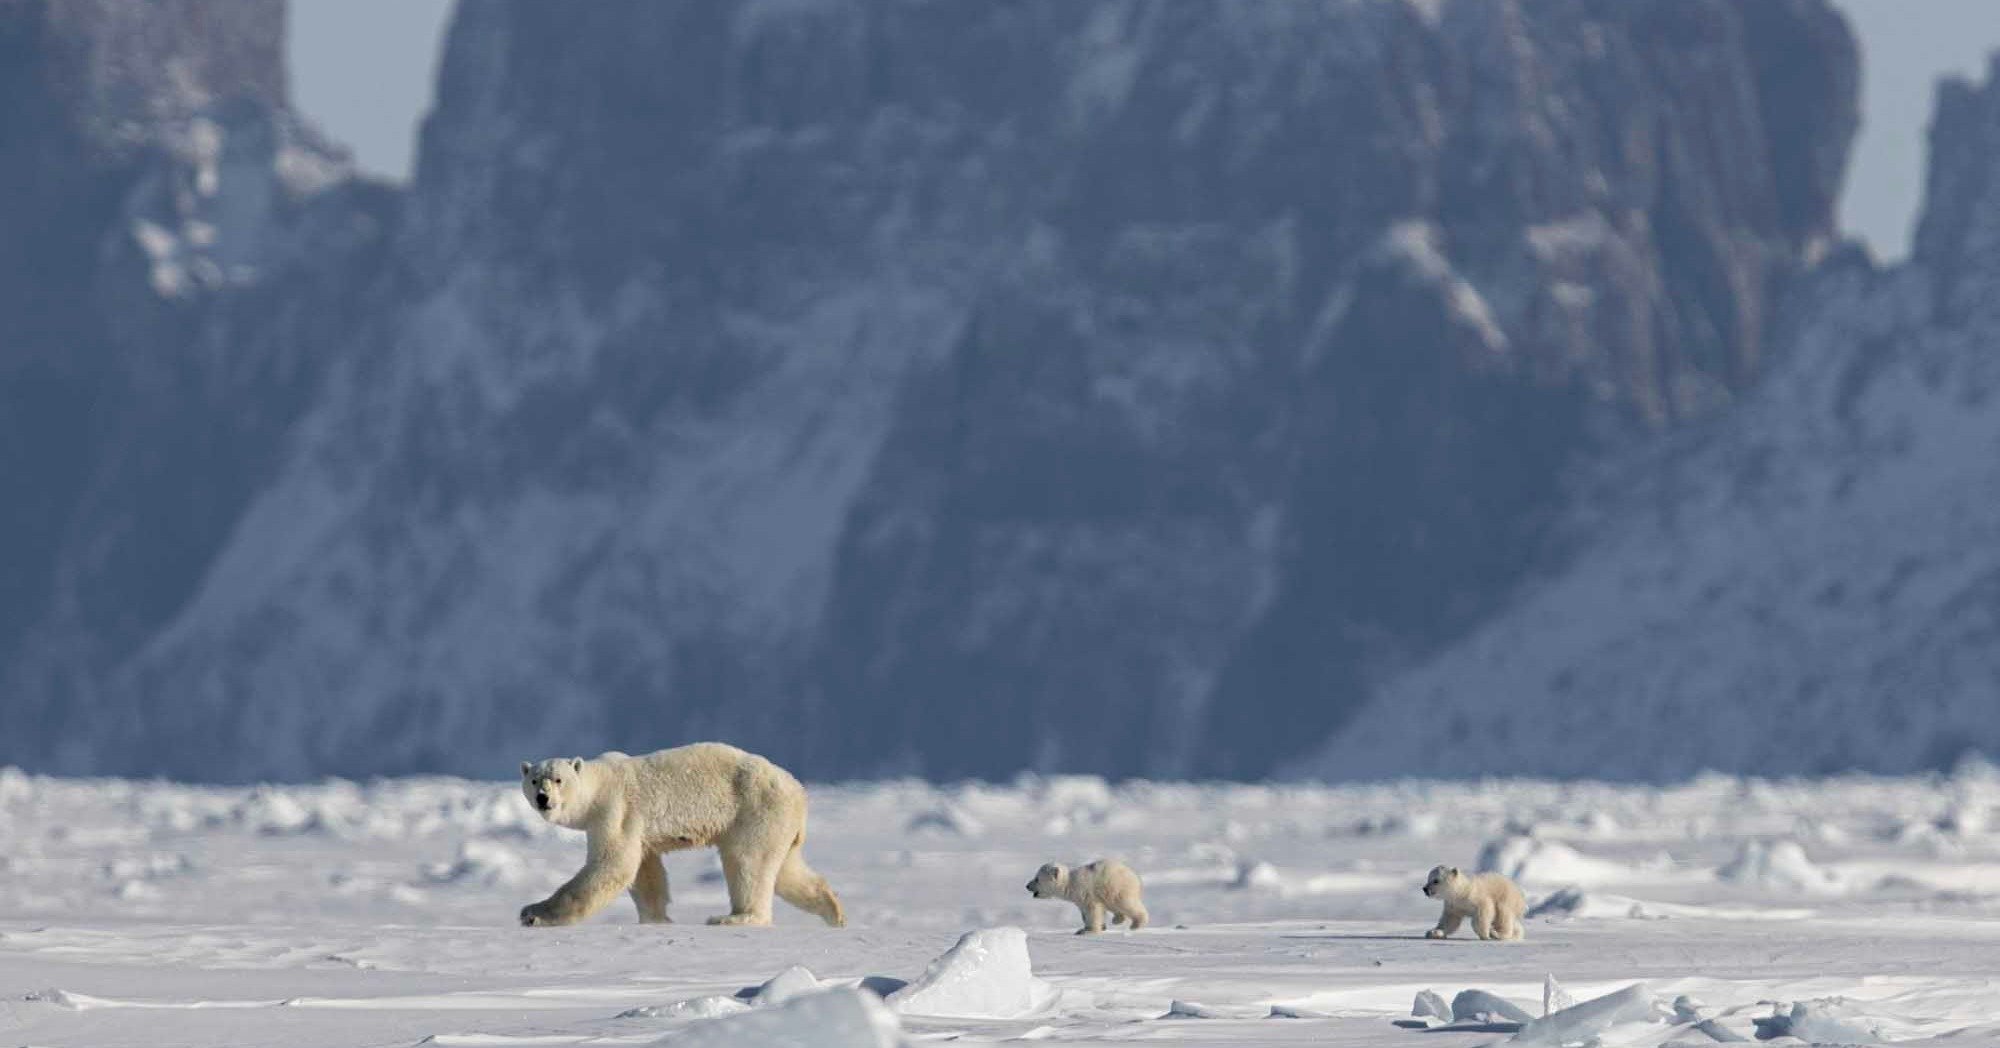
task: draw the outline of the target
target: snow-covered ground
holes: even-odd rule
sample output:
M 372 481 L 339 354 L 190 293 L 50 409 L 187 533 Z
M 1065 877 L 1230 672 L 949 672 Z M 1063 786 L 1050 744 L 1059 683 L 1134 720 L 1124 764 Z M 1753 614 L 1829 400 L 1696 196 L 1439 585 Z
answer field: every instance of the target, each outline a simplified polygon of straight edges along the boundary
M 2000 1043 L 2000 775 L 1975 764 L 1950 777 L 1769 782 L 1714 777 L 1668 788 L 1513 782 L 1338 787 L 1203 785 L 1030 778 L 1008 786 L 887 783 L 815 788 L 809 857 L 843 895 L 853 924 L 837 931 L 781 905 L 775 929 L 708 928 L 700 920 L 727 908 L 712 854 L 670 857 L 676 925 L 639 927 L 626 901 L 582 927 L 517 928 L 514 913 L 574 872 L 582 837 L 539 825 L 512 784 L 439 779 L 248 789 L 0 776 L 0 1045 L 252 1045 L 875 1044 L 1036 1040 L 1070 1043 L 1470 1045 L 1486 1043 L 1652 1045 L 1777 1036 L 1840 1042 Z M 1482 863 L 1519 875 L 1535 908 L 1524 943 L 1424 940 L 1436 909 L 1418 890 L 1429 865 Z M 1023 886 L 1040 862 L 1122 856 L 1144 876 L 1154 927 L 1079 939 L 1074 907 L 1029 898 Z

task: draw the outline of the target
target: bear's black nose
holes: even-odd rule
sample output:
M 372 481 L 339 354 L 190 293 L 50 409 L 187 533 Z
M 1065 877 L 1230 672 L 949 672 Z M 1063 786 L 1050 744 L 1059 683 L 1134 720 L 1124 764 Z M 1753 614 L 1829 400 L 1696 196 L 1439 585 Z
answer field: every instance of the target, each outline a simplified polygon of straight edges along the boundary
M 536 803 L 538 808 L 546 811 L 549 807 L 549 797 L 544 793 L 538 793 L 536 796 Z

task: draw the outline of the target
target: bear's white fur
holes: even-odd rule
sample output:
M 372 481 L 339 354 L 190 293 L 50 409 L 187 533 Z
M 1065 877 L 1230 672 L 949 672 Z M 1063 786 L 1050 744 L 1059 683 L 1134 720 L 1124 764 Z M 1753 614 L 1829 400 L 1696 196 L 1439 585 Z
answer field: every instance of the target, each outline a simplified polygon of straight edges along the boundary
M 1524 938 L 1523 917 L 1527 905 L 1523 893 L 1508 877 L 1498 873 L 1484 873 L 1468 876 L 1457 868 L 1440 865 L 1430 870 L 1423 889 L 1425 895 L 1441 900 L 1445 906 L 1437 925 L 1426 933 L 1427 938 L 1445 938 L 1454 933 L 1463 919 L 1471 917 L 1476 935 L 1483 940 Z
M 1138 930 L 1147 924 L 1148 913 L 1141 899 L 1142 884 L 1137 874 L 1127 866 L 1115 860 L 1102 859 L 1073 869 L 1054 863 L 1042 865 L 1026 888 L 1035 898 L 1058 898 L 1070 901 L 1079 908 L 1085 923 L 1078 935 L 1104 931 L 1104 915 L 1107 910 L 1112 913 L 1114 923 L 1129 921 L 1131 930 Z
M 669 888 L 661 857 L 666 852 L 714 845 L 719 851 L 731 905 L 730 914 L 709 919 L 710 924 L 769 925 L 773 893 L 837 927 L 845 924 L 843 905 L 827 884 L 802 858 L 807 812 L 806 790 L 793 776 L 764 758 L 722 743 L 700 743 L 633 757 L 612 751 L 592 760 L 565 758 L 522 763 L 522 791 L 547 822 L 587 832 L 587 858 L 582 870 L 546 900 L 524 907 L 519 916 L 523 925 L 564 925 L 582 921 L 629 888 L 642 923 L 666 923 Z

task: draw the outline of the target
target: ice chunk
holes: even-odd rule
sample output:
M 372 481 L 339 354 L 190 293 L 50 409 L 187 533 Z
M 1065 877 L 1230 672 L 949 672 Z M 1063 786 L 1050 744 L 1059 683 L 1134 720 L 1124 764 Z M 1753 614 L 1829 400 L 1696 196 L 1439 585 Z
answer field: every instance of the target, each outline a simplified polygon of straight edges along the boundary
M 1357 836 L 1404 836 L 1416 838 L 1429 838 L 1439 835 L 1443 822 L 1438 814 L 1431 812 L 1419 812 L 1412 814 L 1395 813 L 1366 816 L 1352 824 L 1350 832 Z
M 246 829 L 265 835 L 281 835 L 305 832 L 319 828 L 321 823 L 317 816 L 288 791 L 262 786 L 236 808 L 234 814 L 236 821 Z
M 1447 1023 L 1453 1021 L 1453 1009 L 1436 991 L 1427 989 L 1418 992 L 1415 997 L 1411 1014 L 1418 1018 L 1435 1018 Z
M 1231 886 L 1236 889 L 1260 892 L 1282 892 L 1285 886 L 1283 875 L 1269 862 L 1258 861 L 1244 863 L 1240 865 Z
M 453 863 L 432 865 L 425 872 L 430 881 L 444 883 L 467 883 L 485 886 L 512 886 L 531 880 L 531 874 L 521 856 L 509 847 L 492 841 L 470 840 L 461 846 L 457 859 Z
M 1649 992 L 1642 982 L 1527 1022 L 1507 1044 L 1558 1046 L 1593 1043 L 1609 1028 L 1632 1023 L 1649 1023 L 1661 1021 L 1667 1012 L 1665 1005 Z
M 950 836 L 971 837 L 980 835 L 984 830 L 983 823 L 961 806 L 949 802 L 936 808 L 915 814 L 906 825 L 906 831 L 912 833 L 931 833 Z
M 659 1018 L 690 1019 L 713 1018 L 748 1011 L 750 1006 L 737 998 L 719 995 L 712 995 L 675 1002 L 665 1005 L 637 1007 L 618 1014 L 618 1018 Z
M 770 1008 L 750 1010 L 697 1023 L 663 1042 L 679 1048 L 742 1048 L 751 1044 L 763 1048 L 902 1048 L 897 1018 L 872 995 L 844 987 L 807 993 Z
M 1570 1008 L 1576 1003 L 1574 999 L 1555 979 L 1552 973 L 1545 976 L 1543 992 L 1543 1016 L 1545 1017 L 1555 1012 Z
M 998 927 L 965 933 L 951 949 L 932 962 L 924 974 L 886 999 L 892 1008 L 902 1014 L 980 1018 L 1011 1018 L 1032 1014 L 1045 1008 L 1056 998 L 1054 988 L 1033 975 L 1024 932 L 1018 927 Z
M 1925 1034 L 1917 1024 L 1862 1013 L 1851 1003 L 1839 997 L 1794 1002 L 1788 1012 L 1782 1011 L 1772 1016 L 1753 1020 L 1759 1041 L 1789 1036 L 1815 1044 L 1872 1044 L 1917 1038 Z
M 787 968 L 762 984 L 749 994 L 750 1000 L 759 1007 L 781 1004 L 801 995 L 821 989 L 821 981 L 808 969 L 796 965 Z
M 1988 832 L 1991 821 L 1988 808 L 1976 803 L 1959 803 L 1952 806 L 1938 821 L 1938 829 L 1957 836 L 1977 836 Z
M 1812 863 L 1799 843 L 1792 840 L 1765 841 L 1753 840 L 1745 842 L 1734 859 L 1717 871 L 1717 876 L 1726 881 L 1773 892 L 1800 892 L 1814 894 L 1839 894 L 1847 886 L 1837 873 L 1821 869 Z
M 1554 892 L 1533 906 L 1527 913 L 1527 917 L 1563 917 L 1585 919 L 1625 918 L 1644 919 L 1654 916 L 1641 901 L 1621 896 L 1594 892 L 1587 893 L 1580 888 L 1568 887 Z
M 1454 1022 L 1476 1021 L 1483 1022 L 1507 1021 L 1526 1024 L 1534 1019 L 1523 1007 L 1487 991 L 1476 989 L 1469 989 L 1459 993 L 1450 1004 L 1450 1016 Z
M 1220 1012 L 1198 1003 L 1176 999 L 1170 1002 L 1169 1009 L 1161 1018 L 1188 1018 L 1211 1019 L 1224 1017 Z
M 1479 872 L 1499 872 L 1523 884 L 1587 885 L 1629 879 L 1633 871 L 1620 864 L 1583 855 L 1563 843 L 1528 836 L 1516 836 L 1489 842 L 1482 847 L 1477 866 Z

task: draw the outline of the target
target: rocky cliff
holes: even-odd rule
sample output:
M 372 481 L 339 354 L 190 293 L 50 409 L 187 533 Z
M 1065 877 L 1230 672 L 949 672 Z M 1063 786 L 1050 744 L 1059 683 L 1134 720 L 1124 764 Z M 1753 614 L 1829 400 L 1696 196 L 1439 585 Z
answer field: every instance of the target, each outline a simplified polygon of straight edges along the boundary
M 1947 766 L 1971 753 L 2000 753 L 2000 546 L 2000 410 L 2000 250 L 2000 64 L 1981 85 L 1943 84 L 1932 128 L 1928 198 L 1910 262 L 1880 273 L 1854 255 L 1832 261 L 1801 296 L 1772 374 L 1727 416 L 1621 462 L 1577 513 L 1574 530 L 1586 537 L 1574 558 L 1433 663 L 1395 682 L 1299 773 L 1344 777 L 1498 772 L 1666 779 L 1711 768 L 1797 775 L 1850 769 L 1903 773 Z
M 10 605 L 23 640 L 0 717 L 0 758 L 61 768 L 224 777 L 442 770 L 490 774 L 529 754 L 729 737 L 814 774 L 1004 775 L 1018 769 L 1258 775 L 1340 728 L 1381 682 L 1484 620 L 1529 569 L 1575 463 L 1715 413 L 1763 371 L 1779 302 L 1824 248 L 1855 112 L 1856 54 L 1844 25 L 1820 2 L 1506 0 L 1382 3 L 764 0 L 753 3 L 464 4 L 452 28 L 415 180 L 402 201 L 330 175 L 305 192 L 267 180 L 201 197 L 200 159 L 166 160 L 90 209 L 151 289 L 104 315 L 189 386 L 155 386 L 118 447 L 184 457 L 137 468 L 110 451 L 78 452 L 109 510 L 53 515 L 50 600 Z M 285 173 L 283 100 L 251 95 L 266 135 L 241 134 L 245 171 Z M 173 325 L 145 311 L 180 306 L 162 256 L 221 303 Z M 247 239 L 206 242 L 185 227 L 203 199 L 228 212 Z M 173 206 L 166 241 L 110 217 Z M 33 454 L 0 477 L 48 467 Z

